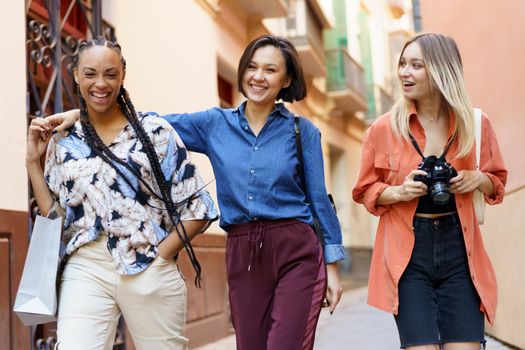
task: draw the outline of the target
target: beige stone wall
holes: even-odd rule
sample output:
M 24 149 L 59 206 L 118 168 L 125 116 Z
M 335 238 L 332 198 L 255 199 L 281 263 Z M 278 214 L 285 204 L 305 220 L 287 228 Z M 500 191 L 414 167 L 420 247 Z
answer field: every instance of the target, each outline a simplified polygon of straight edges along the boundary
M 1 166 L 0 177 L 0 209 L 23 211 L 28 211 L 28 185 L 25 164 L 26 138 L 26 95 L 25 30 L 25 10 L 23 1 L 9 2 L 3 0 L 0 4 L 0 33 L 2 33 L 2 48 L 3 53 L 0 57 L 0 65 L 3 69 L 2 74 L 2 84 L 0 84 L 0 162 Z

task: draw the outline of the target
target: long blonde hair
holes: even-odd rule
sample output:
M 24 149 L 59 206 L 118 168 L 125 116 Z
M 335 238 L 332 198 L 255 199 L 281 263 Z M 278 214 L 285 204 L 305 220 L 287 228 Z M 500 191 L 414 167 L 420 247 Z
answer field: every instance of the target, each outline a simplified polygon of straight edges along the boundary
M 414 36 L 405 43 L 398 62 L 398 70 L 405 48 L 412 43 L 417 42 L 421 49 L 425 65 L 429 78 L 432 91 L 438 91 L 447 108 L 455 114 L 455 122 L 453 134 L 453 139 L 458 142 L 458 151 L 456 156 L 460 158 L 466 156 L 471 150 L 474 143 L 474 113 L 466 89 L 463 75 L 462 60 L 456 42 L 450 37 L 435 33 L 422 33 Z M 392 108 L 391 113 L 391 124 L 394 135 L 409 141 L 409 118 L 411 102 L 402 95 Z

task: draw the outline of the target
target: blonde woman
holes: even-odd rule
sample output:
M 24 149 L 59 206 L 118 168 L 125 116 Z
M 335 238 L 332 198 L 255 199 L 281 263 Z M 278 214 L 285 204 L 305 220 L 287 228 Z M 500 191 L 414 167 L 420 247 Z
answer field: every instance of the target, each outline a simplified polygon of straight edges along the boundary
M 493 128 L 485 115 L 482 119 L 480 170 L 476 170 L 476 164 L 473 108 L 467 95 L 463 78 L 461 57 L 456 44 L 452 38 L 439 34 L 425 33 L 414 36 L 404 45 L 398 64 L 398 75 L 402 89 L 402 96 L 389 113 L 380 117 L 371 125 L 364 139 L 360 173 L 353 191 L 353 199 L 373 214 L 380 217 L 372 260 L 369 287 L 368 304 L 394 314 L 400 338 L 401 348 L 413 350 L 441 349 L 452 350 L 484 349 L 484 314 L 490 323 L 494 320 L 497 296 L 494 271 L 485 250 L 472 203 L 473 190 L 480 189 L 489 204 L 499 204 L 503 199 L 507 174 Z

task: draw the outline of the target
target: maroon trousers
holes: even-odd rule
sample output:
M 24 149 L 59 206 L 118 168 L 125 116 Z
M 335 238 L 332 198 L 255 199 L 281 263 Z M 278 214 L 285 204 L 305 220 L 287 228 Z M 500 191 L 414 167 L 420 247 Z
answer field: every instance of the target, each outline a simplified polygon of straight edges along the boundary
M 229 234 L 226 246 L 226 254 L 230 304 L 233 324 L 236 334 L 237 350 L 313 350 L 316 327 L 326 289 L 326 269 L 323 258 L 322 248 L 314 231 L 310 226 L 297 220 L 286 219 L 273 221 L 263 220 L 230 226 L 227 230 Z

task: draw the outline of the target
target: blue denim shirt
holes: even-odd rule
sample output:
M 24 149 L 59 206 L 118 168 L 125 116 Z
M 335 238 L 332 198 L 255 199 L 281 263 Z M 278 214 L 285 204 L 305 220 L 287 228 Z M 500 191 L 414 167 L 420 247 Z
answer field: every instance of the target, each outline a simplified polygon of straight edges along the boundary
M 277 104 L 258 136 L 253 133 L 245 116 L 245 102 L 236 108 L 228 109 L 215 108 L 189 114 L 174 114 L 163 116 L 175 129 L 189 150 L 206 154 L 210 160 L 213 167 L 216 179 L 218 202 L 221 213 L 220 226 L 224 228 L 233 224 L 239 224 L 260 219 L 274 220 L 278 219 L 293 218 L 312 225 L 313 221 L 311 213 L 300 185 L 300 179 L 297 171 L 298 161 L 295 141 L 294 116 L 283 104 Z M 324 257 L 328 264 L 345 258 L 346 254 L 342 244 L 342 235 L 337 217 L 327 197 L 324 179 L 323 158 L 319 130 L 307 119 L 301 117 L 300 128 L 304 157 L 305 175 L 313 210 L 324 232 Z

